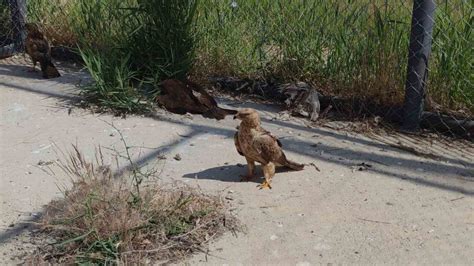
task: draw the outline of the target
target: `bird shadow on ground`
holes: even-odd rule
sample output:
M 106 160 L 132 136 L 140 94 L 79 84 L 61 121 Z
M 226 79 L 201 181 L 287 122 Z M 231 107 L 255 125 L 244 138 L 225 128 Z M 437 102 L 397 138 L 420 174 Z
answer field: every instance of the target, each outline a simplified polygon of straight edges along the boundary
M 263 173 L 260 165 L 256 164 L 255 173 L 254 178 L 250 180 L 246 181 L 241 181 L 241 176 L 246 175 L 247 173 L 247 165 L 236 164 L 234 165 L 227 165 L 216 167 L 209 168 L 198 172 L 190 173 L 183 175 L 184 178 L 197 179 L 201 179 L 214 180 L 224 182 L 248 182 L 261 183 L 263 179 Z M 276 173 L 280 173 L 289 172 L 293 170 L 283 167 L 276 167 Z
M 36 67 L 36 71 L 31 71 L 33 66 L 28 59 L 20 57 L 18 58 L 9 58 L 0 60 L 0 76 L 8 77 L 12 79 L 16 79 L 16 78 L 30 81 L 35 82 L 48 81 L 61 84 L 77 85 L 79 83 L 90 80 L 90 76 L 84 71 L 76 65 L 66 62 L 56 61 L 54 62 L 56 66 L 60 72 L 61 76 L 56 78 L 49 79 L 45 79 L 42 77 L 42 73 L 38 65 Z

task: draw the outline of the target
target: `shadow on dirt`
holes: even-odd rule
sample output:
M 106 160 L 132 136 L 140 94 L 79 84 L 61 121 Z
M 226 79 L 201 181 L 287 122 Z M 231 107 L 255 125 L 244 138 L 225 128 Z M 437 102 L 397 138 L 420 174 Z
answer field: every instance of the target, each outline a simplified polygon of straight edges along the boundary
M 193 179 L 201 179 L 214 180 L 224 182 L 248 182 L 261 183 L 263 179 L 263 173 L 259 164 L 257 162 L 255 170 L 255 175 L 253 179 L 246 181 L 241 181 L 241 177 L 247 173 L 247 166 L 242 164 L 228 165 L 210 168 L 198 172 L 185 174 L 183 177 Z M 290 172 L 293 170 L 283 167 L 276 167 L 276 173 Z
M 34 213 L 36 214 L 32 216 L 22 220 L 10 228 L 4 231 L 0 232 L 0 245 L 7 243 L 9 240 L 25 232 L 30 231 L 36 228 L 37 227 L 36 222 L 38 222 L 39 221 L 41 217 L 41 213 Z
M 374 166 L 368 170 L 377 173 L 384 177 L 394 178 L 403 180 L 412 183 L 460 193 L 467 195 L 474 195 L 473 183 L 474 179 L 473 175 L 474 169 L 471 162 L 462 160 L 464 164 L 460 165 L 446 164 L 442 162 L 419 157 L 413 159 L 395 156 L 367 150 L 368 151 L 355 151 L 350 148 L 342 148 L 319 142 L 317 136 L 313 138 L 304 140 L 295 138 L 282 138 L 283 148 L 287 151 L 306 156 L 317 164 L 320 160 L 341 167 L 351 168 L 363 162 L 371 162 Z M 190 173 L 185 175 L 186 178 L 201 178 L 219 180 L 227 182 L 238 181 L 237 176 L 240 174 L 245 173 L 245 169 L 238 171 L 239 168 L 234 167 L 227 169 L 227 171 L 221 170 L 222 166 L 205 170 L 199 173 Z M 398 150 L 387 145 L 378 143 L 373 143 L 353 136 L 349 137 L 340 134 L 319 129 L 311 129 L 311 132 L 333 138 L 333 141 L 345 141 L 349 139 L 358 145 L 367 146 L 369 147 L 374 146 L 378 148 L 377 150 L 391 150 L 391 153 L 405 154 L 406 152 Z M 189 125 L 192 132 L 204 134 L 208 132 L 225 136 L 230 139 L 236 130 L 230 129 L 224 129 L 206 125 L 196 125 Z M 444 178 L 434 177 L 429 177 L 425 173 L 441 174 Z M 182 122 L 176 120 L 166 119 L 168 123 L 182 124 Z M 400 169 L 406 170 L 400 174 Z M 291 129 L 291 124 L 286 126 Z M 161 120 L 158 116 L 157 120 Z

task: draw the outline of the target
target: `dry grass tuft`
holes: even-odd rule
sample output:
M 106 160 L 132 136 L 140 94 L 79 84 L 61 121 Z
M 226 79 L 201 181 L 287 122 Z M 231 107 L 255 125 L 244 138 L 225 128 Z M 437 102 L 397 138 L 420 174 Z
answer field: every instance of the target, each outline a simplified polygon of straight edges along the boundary
M 140 189 L 139 196 L 133 191 L 135 187 L 126 178 L 113 176 L 111 169 L 103 163 L 101 151 L 95 163 L 88 162 L 76 148 L 74 153 L 70 155 L 67 163 L 60 163 L 61 168 L 72 177 L 72 187 L 64 192 L 64 198 L 53 201 L 46 206 L 41 222 L 42 230 L 38 237 L 47 238 L 48 243 L 55 242 L 39 248 L 38 252 L 27 260 L 29 264 L 54 263 L 89 263 L 110 264 L 159 262 L 179 260 L 195 252 L 202 251 L 208 242 L 228 230 L 235 231 L 238 222 L 227 213 L 225 205 L 219 197 L 207 195 L 188 187 L 174 187 L 167 189 L 161 188 L 156 185 L 149 185 Z

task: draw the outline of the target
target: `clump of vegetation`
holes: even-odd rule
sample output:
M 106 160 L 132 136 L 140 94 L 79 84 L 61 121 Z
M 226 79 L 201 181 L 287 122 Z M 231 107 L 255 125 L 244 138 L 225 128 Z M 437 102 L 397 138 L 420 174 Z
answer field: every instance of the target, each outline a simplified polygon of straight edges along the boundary
M 88 101 L 103 110 L 112 110 L 118 113 L 139 112 L 144 112 L 150 109 L 154 96 L 159 89 L 158 83 L 167 78 L 175 78 L 182 79 L 186 77 L 194 59 L 194 33 L 192 29 L 197 0 L 171 1 L 162 0 L 156 1 L 126 0 L 88 1 L 39 0 L 29 4 L 29 10 L 32 14 L 33 19 L 39 21 L 54 44 L 60 44 L 77 47 L 87 68 L 94 80 L 94 84 L 83 88 L 83 93 Z
M 196 2 L 195 0 L 177 1 L 132 1 L 111 0 L 107 1 L 83 1 L 79 3 L 80 14 L 86 14 L 81 17 L 81 22 L 75 24 L 80 37 L 79 45 L 82 57 L 88 69 L 95 81 L 93 85 L 84 90 L 86 97 L 93 102 L 97 102 L 98 106 L 121 112 L 139 112 L 147 110 L 149 106 L 142 100 L 147 99 L 152 101 L 158 89 L 158 83 L 166 78 L 184 78 L 187 74 L 193 60 L 194 43 L 191 28 Z
M 227 231 L 236 229 L 236 220 L 226 213 L 226 207 L 219 197 L 206 195 L 188 187 L 172 187 L 167 189 L 152 185 L 144 187 L 136 177 L 140 174 L 138 168 L 132 167 L 130 175 L 132 182 L 127 178 L 114 176 L 109 166 L 105 164 L 100 151 L 95 162 L 88 161 L 76 148 L 66 162 L 60 163 L 61 168 L 71 177 L 72 186 L 64 192 L 64 197 L 50 202 L 46 207 L 40 223 L 43 229 L 38 237 L 51 239 L 54 244 L 40 247 L 39 251 L 28 259 L 29 263 L 36 264 L 42 262 L 56 263 L 131 264 L 140 264 L 152 262 L 176 261 L 202 249 L 208 242 Z

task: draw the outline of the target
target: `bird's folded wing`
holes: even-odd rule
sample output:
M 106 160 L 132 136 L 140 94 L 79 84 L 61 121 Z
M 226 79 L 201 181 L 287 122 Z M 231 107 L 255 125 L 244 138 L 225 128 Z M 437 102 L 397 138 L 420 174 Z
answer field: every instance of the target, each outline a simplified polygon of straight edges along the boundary
M 282 153 L 279 141 L 273 135 L 269 134 L 260 134 L 256 136 L 255 136 L 253 140 L 253 146 L 256 151 L 261 157 L 263 159 L 268 162 L 273 161 L 275 161 L 279 159 Z
M 262 135 L 267 135 L 274 139 L 280 148 L 281 146 L 282 148 L 282 144 L 279 139 L 270 132 L 264 129 L 265 128 L 260 128 L 260 130 L 258 131 L 260 131 Z
M 238 133 L 237 131 L 234 135 L 234 141 L 236 148 L 238 152 L 241 156 L 245 156 L 244 155 L 240 146 L 240 143 L 238 137 Z
M 35 52 L 44 53 L 49 53 L 49 45 L 47 41 L 43 39 L 37 39 L 31 38 L 27 41 L 31 44 L 30 45 Z

